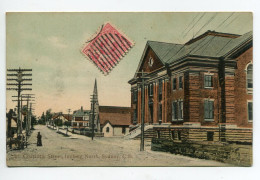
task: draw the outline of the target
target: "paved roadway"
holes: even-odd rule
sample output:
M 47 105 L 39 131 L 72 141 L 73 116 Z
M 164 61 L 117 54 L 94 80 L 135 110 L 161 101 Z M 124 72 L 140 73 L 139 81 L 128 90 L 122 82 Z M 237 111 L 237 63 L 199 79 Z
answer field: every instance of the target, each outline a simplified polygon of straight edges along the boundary
M 37 125 L 30 138 L 28 148 L 21 150 L 7 150 L 7 165 L 10 166 L 231 166 L 229 165 L 214 161 L 198 159 L 189 157 L 162 152 L 150 151 L 150 145 L 146 143 L 145 150 L 146 151 L 140 152 L 139 149 L 140 140 L 125 140 L 122 138 L 95 138 L 93 142 L 89 137 L 69 133 L 70 137 L 66 137 L 53 130 L 41 125 Z M 38 132 L 41 132 L 43 147 L 36 147 L 36 138 Z

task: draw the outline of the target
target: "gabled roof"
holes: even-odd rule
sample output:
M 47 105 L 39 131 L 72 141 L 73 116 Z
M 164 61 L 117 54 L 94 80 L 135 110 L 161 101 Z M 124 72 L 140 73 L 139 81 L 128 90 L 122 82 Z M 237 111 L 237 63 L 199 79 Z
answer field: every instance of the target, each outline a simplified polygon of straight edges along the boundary
M 90 110 L 83 110 L 83 111 L 80 109 L 76 111 L 73 115 L 74 117 L 78 117 L 88 115 L 90 112 Z
M 197 37 L 196 40 L 191 40 L 183 45 L 171 43 L 165 43 L 161 42 L 149 41 L 147 43 L 152 49 L 156 54 L 162 62 L 163 64 L 167 63 L 171 63 L 183 57 L 188 56 L 194 56 L 209 57 L 218 58 L 224 56 L 234 49 L 238 48 L 240 46 L 244 43 L 252 39 L 252 31 L 248 32 L 241 36 L 237 35 L 228 36 L 228 34 L 224 37 L 224 33 L 220 33 L 216 32 L 212 33 L 212 31 L 208 31 L 202 35 L 201 34 L 202 38 Z
M 62 114 L 63 117 L 69 121 L 73 120 L 72 119 L 72 115 L 66 114 Z
M 111 120 L 106 120 L 105 122 L 101 124 L 101 126 L 105 126 L 108 122 L 109 123 L 113 126 L 127 126 L 131 125 L 131 121 L 122 120 L 124 121 L 115 119 L 109 119 Z
M 59 116 L 62 114 L 60 113 L 54 113 L 52 117 L 52 119 L 56 119 L 60 117 Z
M 105 125 L 107 122 L 108 121 L 109 121 L 111 125 L 118 126 L 126 126 L 131 125 L 131 108 L 129 107 L 110 106 L 109 106 L 100 106 L 99 109 L 99 117 L 101 126 Z
M 183 44 L 170 43 L 154 41 L 147 41 L 147 43 L 144 51 L 138 66 L 137 71 L 139 71 L 145 56 L 147 49 L 150 47 L 158 57 L 161 62 L 165 65 L 166 63 L 170 64 L 176 61 L 185 57 L 192 56 L 207 57 L 216 58 L 225 57 L 248 42 L 252 41 L 253 35 L 252 31 L 249 32 L 242 35 L 240 35 L 225 33 L 212 31 L 208 31 L 195 38 L 188 41 L 187 43 Z M 134 76 L 136 77 L 137 72 Z

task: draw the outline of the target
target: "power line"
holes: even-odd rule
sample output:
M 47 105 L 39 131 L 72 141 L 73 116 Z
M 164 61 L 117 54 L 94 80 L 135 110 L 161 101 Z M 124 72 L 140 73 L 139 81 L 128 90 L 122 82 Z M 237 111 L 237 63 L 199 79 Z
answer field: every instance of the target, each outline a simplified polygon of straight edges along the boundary
M 198 32 L 197 30 L 197 34 L 196 32 L 195 36 L 205 27 L 217 16 L 217 13 L 216 13 L 202 26 L 199 30 Z
M 212 36 L 214 37 L 212 38 L 206 43 L 197 49 L 196 50 L 197 46 L 189 51 L 189 53 L 190 53 L 195 50 L 195 52 L 196 52 L 202 48 L 205 47 L 205 49 L 202 51 L 204 52 L 206 48 L 208 46 L 205 46 L 211 44 L 209 43 L 213 41 L 216 36 Z M 217 13 L 213 15 L 203 26 L 196 34 L 197 35 L 201 30 L 202 29 L 212 21 L 217 15 Z M 234 15 L 234 12 L 232 13 L 221 23 L 217 26 L 217 28 L 221 27 L 228 19 Z M 172 56 L 168 59 L 165 61 L 167 62 L 172 58 L 176 56 L 177 56 L 177 54 L 186 46 L 184 45 L 183 44 L 182 48 L 179 49 L 176 54 Z M 226 27 L 232 23 L 237 17 L 232 20 L 231 21 L 231 22 L 226 25 Z M 207 38 L 203 39 L 201 43 L 202 43 L 208 39 L 205 39 Z M 202 15 L 200 18 L 201 20 Z
M 218 25 L 216 29 L 222 26 L 228 19 L 234 15 L 234 12 L 232 13 L 219 25 Z M 208 45 L 213 41 L 216 36 L 215 37 L 214 35 L 212 39 L 208 41 L 207 45 Z M 226 25 L 226 27 L 232 23 L 238 16 L 236 17 L 232 20 L 231 21 L 231 22 Z M 231 42 L 232 39 L 230 39 L 230 41 L 229 40 L 225 46 L 224 44 L 224 46 L 217 54 L 226 46 L 229 42 Z M 202 52 L 203 53 L 208 46 L 206 46 Z M 202 47 L 195 51 L 196 52 L 203 47 L 205 46 L 202 46 Z
M 194 28 L 197 23 L 205 16 L 206 12 L 205 11 L 195 23 L 189 30 L 186 34 L 185 32 L 185 35 L 182 37 L 185 38 L 190 31 L 190 30 Z
M 227 24 L 223 27 L 225 28 L 234 22 L 239 16 L 238 14 L 235 18 L 232 19 L 234 20 L 232 20 Z
M 192 20 L 182 33 L 183 36 L 184 33 L 188 28 L 189 27 L 194 23 L 194 21 L 200 14 L 199 13 L 195 16 L 194 16 Z
M 190 31 L 193 27 L 194 28 L 195 25 L 205 16 L 206 12 L 205 11 L 195 23 L 184 36 L 183 38 L 186 37 L 186 36 Z M 176 56 L 185 46 L 184 44 L 176 53 L 176 54 L 172 56 L 168 59 L 165 61 L 167 62 L 172 58 Z
M 223 20 L 221 24 L 219 24 L 219 26 L 214 29 L 216 29 L 222 26 L 229 18 L 233 16 L 235 12 L 232 12 L 224 21 Z
M 186 30 L 187 30 L 190 25 L 192 25 L 192 24 L 194 21 L 200 14 L 199 13 L 195 16 L 194 16 L 192 20 L 182 33 L 182 36 Z M 167 56 L 171 51 L 170 49 L 163 57 L 163 58 Z M 171 49 L 172 49 L 172 48 L 171 47 Z M 181 50 L 181 49 L 180 48 L 180 50 Z M 177 51 L 177 53 L 178 53 L 178 52 Z M 168 60 L 167 59 L 167 61 L 168 61 Z

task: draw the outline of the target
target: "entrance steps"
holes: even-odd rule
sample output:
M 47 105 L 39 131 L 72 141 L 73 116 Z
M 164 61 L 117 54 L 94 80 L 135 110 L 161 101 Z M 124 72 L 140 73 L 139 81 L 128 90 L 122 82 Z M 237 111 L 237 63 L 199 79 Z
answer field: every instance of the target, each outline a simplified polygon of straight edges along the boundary
M 131 132 L 123 137 L 126 139 L 140 139 L 141 135 L 141 126 L 139 125 L 138 127 L 131 131 L 129 131 Z M 145 139 L 150 139 L 151 141 L 152 137 L 154 137 L 153 126 L 155 125 L 145 125 L 144 128 L 144 135 Z

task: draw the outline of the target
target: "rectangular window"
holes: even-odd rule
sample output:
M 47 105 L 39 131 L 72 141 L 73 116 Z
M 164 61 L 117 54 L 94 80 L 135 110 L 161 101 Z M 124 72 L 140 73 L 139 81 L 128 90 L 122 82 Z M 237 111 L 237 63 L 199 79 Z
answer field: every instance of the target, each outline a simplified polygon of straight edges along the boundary
M 159 88 L 158 86 L 159 90 L 159 103 L 162 99 L 162 85 L 163 87 L 162 79 L 160 79 L 159 82 Z
M 178 119 L 177 112 L 177 102 L 172 102 L 172 120 L 177 120 Z
M 183 101 L 179 101 L 178 104 L 178 119 L 183 119 Z
M 152 96 L 153 96 L 153 84 L 152 82 L 149 86 L 149 95 Z
M 251 89 L 252 87 L 253 89 L 253 66 L 254 65 L 250 64 L 247 69 L 247 88 Z
M 162 121 L 162 104 L 159 104 L 159 121 Z
M 207 132 L 207 141 L 213 141 L 214 137 L 214 132 Z
M 178 140 L 181 140 L 181 131 L 178 131 L 177 135 L 178 133 Z
M 133 123 L 136 123 L 137 121 L 137 109 L 135 109 L 134 112 Z
M 180 76 L 179 79 L 179 89 L 182 89 L 183 87 L 183 76 Z
M 159 94 L 162 94 L 162 87 L 163 83 L 161 78 L 159 81 Z
M 204 119 L 214 119 L 214 101 L 212 100 L 205 100 L 204 103 Z
M 133 93 L 133 102 L 137 102 L 138 91 L 136 90 L 134 90 Z
M 207 88 L 213 87 L 213 76 L 211 75 L 205 75 L 204 78 L 204 87 Z
M 126 132 L 126 128 L 124 127 L 122 127 L 122 134 L 125 134 Z
M 160 138 L 160 131 L 157 131 L 157 138 Z
M 253 102 L 248 102 L 248 120 L 251 121 L 253 120 Z
M 176 90 L 177 86 L 177 78 L 173 78 L 172 83 L 172 89 L 175 90 Z
M 175 131 L 171 131 L 171 137 L 173 141 L 175 137 Z

